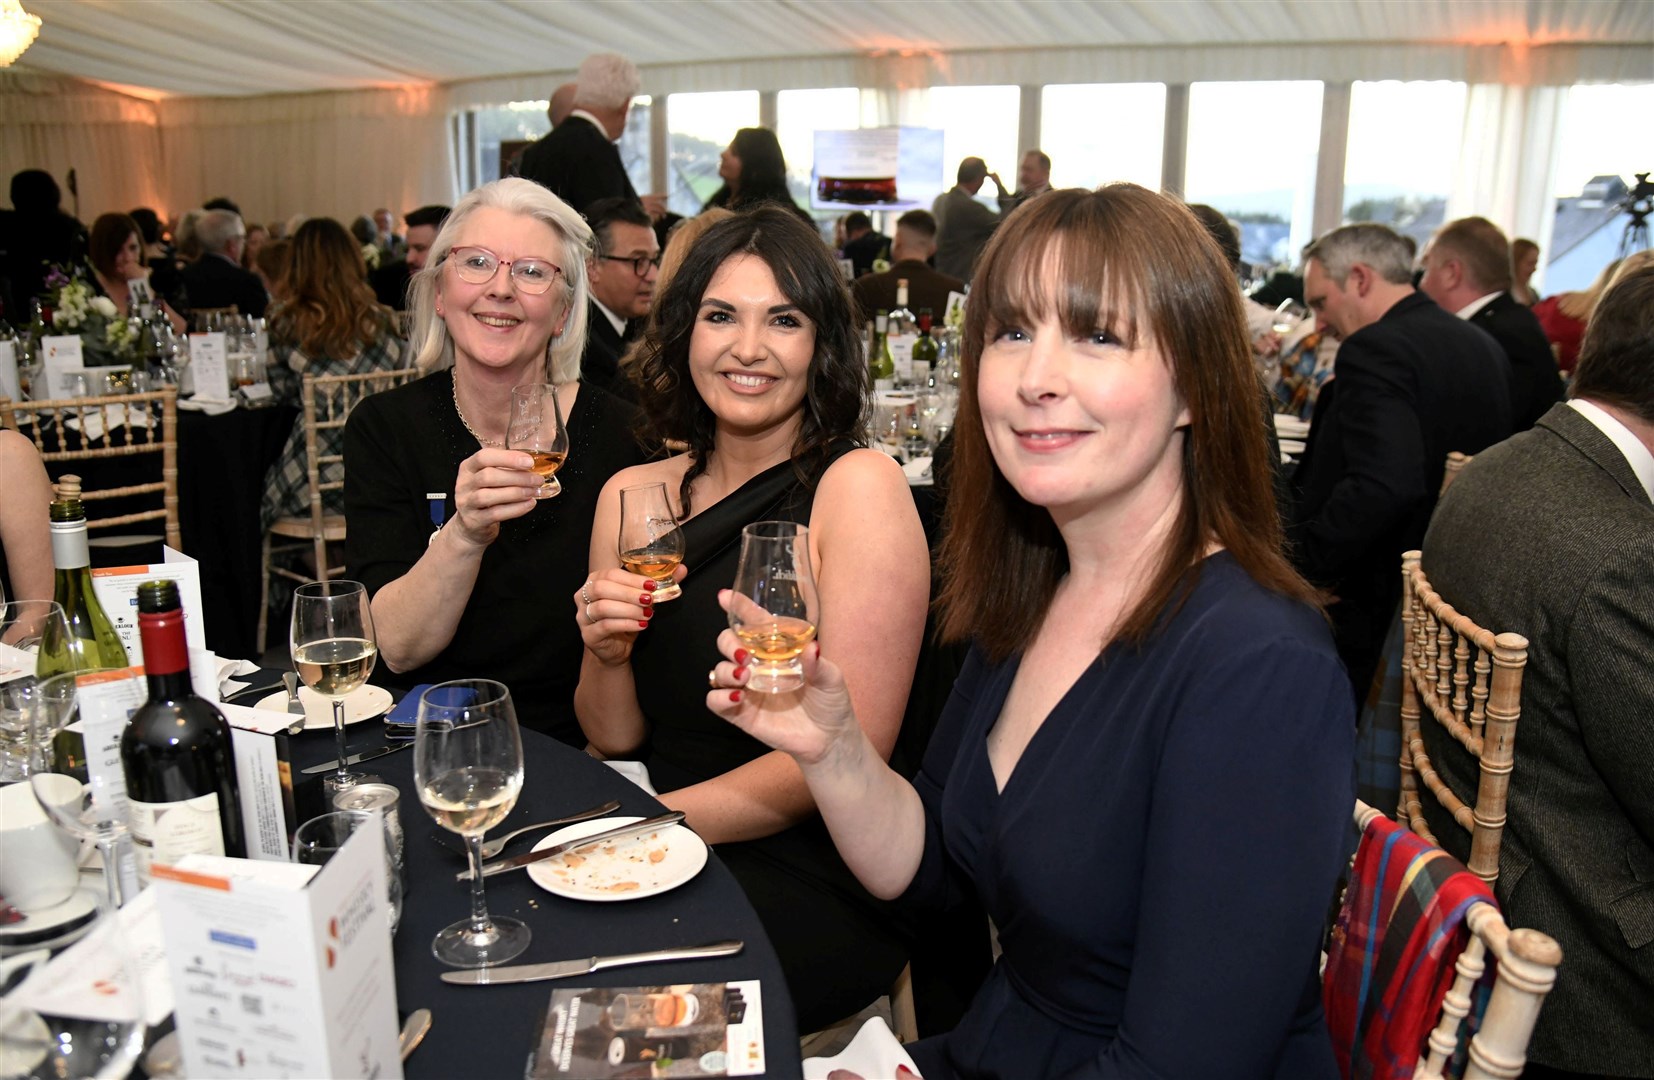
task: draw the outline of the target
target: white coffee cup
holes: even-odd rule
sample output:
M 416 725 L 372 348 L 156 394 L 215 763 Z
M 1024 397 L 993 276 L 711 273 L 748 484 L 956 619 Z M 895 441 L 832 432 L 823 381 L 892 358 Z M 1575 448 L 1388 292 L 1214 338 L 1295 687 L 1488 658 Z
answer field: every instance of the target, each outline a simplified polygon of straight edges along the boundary
M 74 891 L 78 880 L 77 858 L 80 846 L 77 839 L 51 822 L 37 802 L 29 780 L 0 787 L 0 896 L 25 914 L 37 914 L 66 901 Z M 41 778 L 53 804 L 72 808 L 81 799 L 82 785 L 71 776 L 52 774 Z

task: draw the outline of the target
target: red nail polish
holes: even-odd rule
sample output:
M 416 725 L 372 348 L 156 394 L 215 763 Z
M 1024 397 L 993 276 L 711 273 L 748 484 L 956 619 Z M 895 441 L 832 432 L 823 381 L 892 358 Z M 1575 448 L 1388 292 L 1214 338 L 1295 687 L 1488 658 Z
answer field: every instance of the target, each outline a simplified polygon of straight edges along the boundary
M 648 606 L 652 604 L 653 600 L 652 596 L 649 593 L 645 593 L 640 596 L 640 605 Z
M 645 583 L 644 588 L 647 592 L 652 592 L 657 590 L 659 586 L 657 582 L 650 580 Z
M 649 624 L 648 620 L 639 620 L 638 624 L 640 628 L 647 628 Z
M 729 692 L 730 700 L 733 703 L 740 703 L 742 696 L 742 691 L 738 690 L 733 690 Z
M 750 653 L 743 648 L 739 648 L 735 652 L 734 659 L 737 665 L 744 664 Z
M 739 681 L 745 678 L 747 674 L 746 668 L 743 666 L 738 666 L 733 672 L 733 677 Z

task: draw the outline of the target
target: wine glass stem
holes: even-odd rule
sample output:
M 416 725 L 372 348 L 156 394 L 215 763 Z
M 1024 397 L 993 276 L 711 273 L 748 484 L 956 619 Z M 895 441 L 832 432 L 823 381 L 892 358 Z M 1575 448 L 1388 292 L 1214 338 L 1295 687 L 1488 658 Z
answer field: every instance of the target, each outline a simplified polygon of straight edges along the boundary
M 483 872 L 482 839 L 480 835 L 470 835 L 466 837 L 470 857 L 472 873 L 471 890 L 472 928 L 473 933 L 480 935 L 488 933 L 490 926 L 484 893 Z
M 122 906 L 137 895 L 137 885 L 134 867 L 130 859 L 130 840 L 120 836 L 100 836 L 94 841 L 100 855 L 106 887 L 106 895 L 112 911 Z
M 348 776 L 348 769 L 346 764 L 347 748 L 345 725 L 345 705 L 342 699 L 333 699 L 332 707 L 337 746 L 338 777 L 342 780 Z

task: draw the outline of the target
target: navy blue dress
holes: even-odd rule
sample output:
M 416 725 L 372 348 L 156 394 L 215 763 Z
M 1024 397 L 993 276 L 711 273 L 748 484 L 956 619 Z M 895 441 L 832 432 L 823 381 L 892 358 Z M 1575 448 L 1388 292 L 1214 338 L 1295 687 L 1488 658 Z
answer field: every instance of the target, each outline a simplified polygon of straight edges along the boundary
M 1187 600 L 1141 649 L 1111 645 L 1083 674 L 1043 722 L 1000 793 L 988 758 L 987 741 L 1016 673 L 1019 657 L 994 666 L 972 651 L 915 782 L 928 815 L 924 858 L 904 902 L 935 904 L 974 890 L 997 927 L 1003 954 L 956 1030 L 909 1047 L 926 1080 L 960 1077 L 1336 1078 L 1337 1073 L 1319 1004 L 1318 955 L 1324 921 L 1342 864 L 1353 801 L 1354 725 L 1348 683 L 1322 616 L 1255 584 L 1226 552 L 1208 558 Z

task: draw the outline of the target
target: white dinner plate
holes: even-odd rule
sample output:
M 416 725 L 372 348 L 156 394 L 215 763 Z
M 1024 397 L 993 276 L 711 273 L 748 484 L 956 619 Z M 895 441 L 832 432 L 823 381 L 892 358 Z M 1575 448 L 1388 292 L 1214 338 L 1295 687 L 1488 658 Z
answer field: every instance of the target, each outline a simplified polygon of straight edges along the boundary
M 90 888 L 78 887 L 65 901 L 46 909 L 24 917 L 22 921 L 0 927 L 0 955 L 26 948 L 55 947 L 65 935 L 72 935 L 77 931 L 84 932 L 85 923 L 90 922 L 96 911 L 99 894 Z
M 344 697 L 346 726 L 382 716 L 392 706 L 392 694 L 382 687 L 368 685 Z M 306 711 L 305 730 L 331 729 L 333 725 L 332 699 L 318 694 L 302 685 L 299 689 L 299 698 Z M 254 707 L 263 710 L 286 712 L 287 700 L 286 690 L 279 690 L 258 700 Z
M 588 851 L 580 850 L 529 865 L 526 870 L 535 883 L 555 894 L 576 900 L 615 901 L 651 896 L 666 892 L 692 879 L 705 866 L 709 848 L 699 836 L 680 824 L 650 832 L 605 842 Z M 618 816 L 578 822 L 546 836 L 532 849 L 536 851 L 643 819 L 637 816 Z

